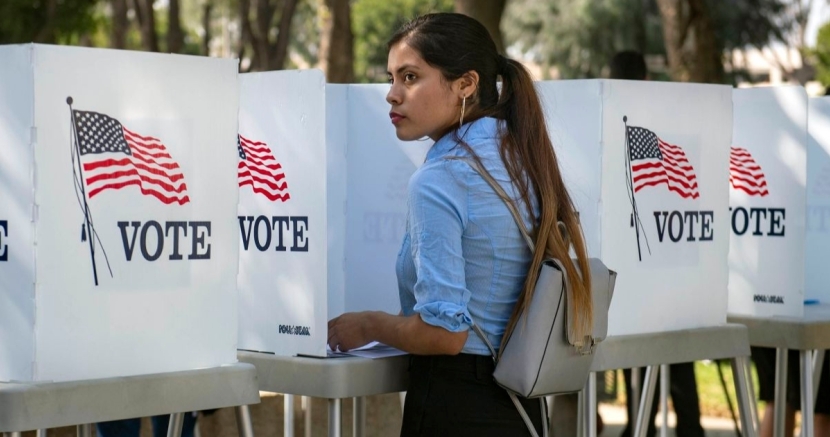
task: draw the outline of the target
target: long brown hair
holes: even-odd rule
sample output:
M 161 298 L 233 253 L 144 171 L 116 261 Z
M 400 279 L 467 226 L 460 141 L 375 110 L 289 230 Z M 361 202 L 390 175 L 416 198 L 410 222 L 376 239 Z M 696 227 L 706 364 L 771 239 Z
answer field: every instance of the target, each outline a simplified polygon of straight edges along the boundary
M 542 106 L 530 76 L 522 64 L 499 54 L 493 41 L 486 28 L 476 20 L 461 14 L 440 13 L 421 16 L 406 24 L 393 35 L 388 44 L 389 49 L 401 42 L 416 50 L 429 65 L 440 70 L 446 81 L 454 81 L 470 71 L 477 71 L 479 78 L 477 93 L 472 98 L 474 108 L 466 119 L 470 121 L 487 116 L 506 121 L 506 132 L 502 132 L 500 151 L 501 158 L 535 225 L 532 235 L 537 243 L 527 277 L 506 329 L 505 337 L 512 332 L 521 313 L 531 301 L 541 266 L 546 258 L 552 257 L 561 261 L 572 285 L 575 314 L 575 333 L 578 339 L 591 332 L 593 316 L 591 289 L 587 251 L 575 208 L 562 179 L 551 140 L 548 134 Z M 570 246 L 557 227 L 557 221 L 564 222 L 577 258 L 575 264 L 569 253 Z M 473 150 L 455 132 L 456 140 L 477 159 Z M 540 207 L 540 214 L 536 214 L 532 207 L 531 196 L 535 197 Z M 497 82 L 499 75 L 502 80 L 502 90 L 498 91 Z

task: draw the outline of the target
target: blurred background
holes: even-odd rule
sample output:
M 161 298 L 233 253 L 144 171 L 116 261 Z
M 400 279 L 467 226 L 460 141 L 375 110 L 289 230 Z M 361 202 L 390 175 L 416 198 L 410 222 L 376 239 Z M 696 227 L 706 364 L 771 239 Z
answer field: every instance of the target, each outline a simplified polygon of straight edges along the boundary
M 381 82 L 385 80 L 386 40 L 404 21 L 426 12 L 455 11 L 471 15 L 486 25 L 505 54 L 525 62 L 537 79 L 568 79 L 608 77 L 608 60 L 619 50 L 636 50 L 646 55 L 651 79 L 733 84 L 738 85 L 795 83 L 805 85 L 811 95 L 822 95 L 830 84 L 830 1 L 826 0 L 1 0 L 0 5 L 0 44 L 34 42 L 239 58 L 241 72 L 317 67 L 324 70 L 330 82 Z

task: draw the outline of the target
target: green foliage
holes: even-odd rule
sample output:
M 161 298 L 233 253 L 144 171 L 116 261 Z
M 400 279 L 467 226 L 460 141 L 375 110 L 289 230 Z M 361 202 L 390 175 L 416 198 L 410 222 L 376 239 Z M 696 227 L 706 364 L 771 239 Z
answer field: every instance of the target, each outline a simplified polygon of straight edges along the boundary
M 55 8 L 54 13 L 50 15 L 47 11 L 48 0 L 1 0 L 0 5 L 0 44 L 33 42 L 50 43 L 77 43 L 81 35 L 94 31 L 100 23 L 96 18 L 95 7 L 98 0 L 55 0 Z
M 662 30 L 662 21 L 655 0 L 551 0 L 544 2 L 533 0 L 511 0 L 502 23 L 508 47 L 533 56 L 535 61 L 541 64 L 545 73 L 553 66 L 563 79 L 603 77 L 607 70 L 606 66 L 616 52 L 622 50 L 637 50 L 647 55 L 665 55 Z M 782 40 L 792 24 L 786 13 L 787 4 L 786 0 L 708 0 L 717 42 L 724 49 L 740 48 L 750 45 L 763 46 L 773 40 Z
M 400 26 L 417 16 L 431 12 L 449 12 L 453 10 L 454 0 L 355 0 L 352 7 L 352 27 L 355 38 L 355 72 L 357 80 L 363 82 L 386 82 L 387 41 Z
M 561 78 L 590 78 L 602 76 L 611 57 L 619 50 L 634 49 L 646 53 L 663 52 L 659 16 L 653 4 L 646 4 L 641 0 L 555 0 L 544 2 L 529 0 L 514 0 L 508 6 L 503 26 L 508 47 L 532 55 L 543 67 L 543 73 L 555 66 Z
M 826 87 L 830 87 L 830 22 L 822 26 L 818 31 L 815 48 L 811 52 L 814 61 L 817 75 L 816 79 Z

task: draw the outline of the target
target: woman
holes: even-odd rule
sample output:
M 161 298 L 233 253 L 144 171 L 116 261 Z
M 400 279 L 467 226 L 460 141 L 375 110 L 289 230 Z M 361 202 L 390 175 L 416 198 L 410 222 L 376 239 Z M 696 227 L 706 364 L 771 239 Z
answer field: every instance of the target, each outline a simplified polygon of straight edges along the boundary
M 348 350 L 376 340 L 413 354 L 401 435 L 439 436 L 443 435 L 504 436 L 530 434 L 507 393 L 492 380 L 494 363 L 484 342 L 468 329 L 476 323 L 497 350 L 531 296 L 541 263 L 547 255 L 562 259 L 570 278 L 579 278 L 567 244 L 556 230 L 557 219 L 565 223 L 582 271 L 588 271 L 586 251 L 574 208 L 562 181 L 547 130 L 542 109 L 530 76 L 520 63 L 501 56 L 486 29 L 475 20 L 460 14 L 429 14 L 404 25 L 390 40 L 388 61 L 390 117 L 399 139 L 412 141 L 427 137 L 435 141 L 422 165 L 409 180 L 407 231 L 396 263 L 402 312 L 398 316 L 379 312 L 347 313 L 330 321 L 328 343 L 332 349 Z M 506 205 L 471 165 L 458 157 L 477 160 L 496 179 L 523 213 L 525 224 L 538 243 L 536 253 L 531 253 Z M 588 276 L 574 282 L 578 329 L 584 333 L 592 321 Z M 540 435 L 544 416 L 537 400 L 521 400 Z M 499 94 L 497 79 L 503 80 Z

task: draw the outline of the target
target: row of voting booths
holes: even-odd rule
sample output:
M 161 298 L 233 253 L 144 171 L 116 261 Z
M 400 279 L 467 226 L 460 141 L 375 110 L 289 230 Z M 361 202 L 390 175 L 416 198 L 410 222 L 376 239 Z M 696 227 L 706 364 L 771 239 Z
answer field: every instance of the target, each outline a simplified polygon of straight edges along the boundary
M 326 321 L 345 311 L 372 310 L 399 311 L 395 265 L 406 224 L 407 181 L 422 161 L 432 141 L 400 142 L 388 120 L 387 85 L 327 85 L 321 72 L 315 70 L 238 74 L 235 60 L 34 45 L 0 46 L 0 381 L 69 381 L 187 370 L 235 362 L 238 349 L 293 355 L 326 356 Z M 830 271 L 825 264 L 830 248 L 830 98 L 808 98 L 802 87 L 737 89 L 713 85 L 599 80 L 538 82 L 563 176 L 578 208 L 590 252 L 619 273 L 609 321 L 609 335 L 649 333 L 723 325 L 729 312 L 762 316 L 803 315 L 805 300 L 830 301 Z

